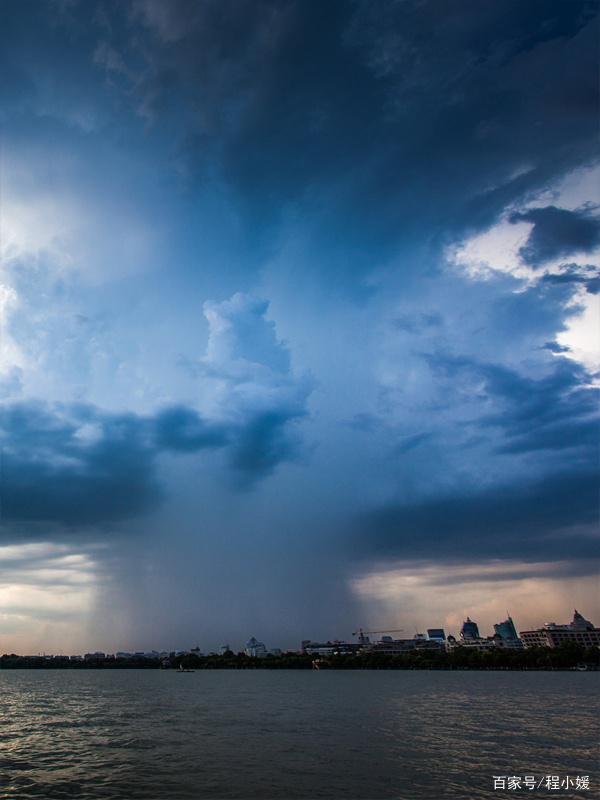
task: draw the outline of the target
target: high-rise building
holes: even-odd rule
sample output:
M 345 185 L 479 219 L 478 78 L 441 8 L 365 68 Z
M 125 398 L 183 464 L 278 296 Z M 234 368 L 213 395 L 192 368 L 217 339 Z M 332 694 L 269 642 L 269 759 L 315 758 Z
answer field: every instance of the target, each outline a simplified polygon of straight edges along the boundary
M 570 625 L 570 629 L 578 631 L 591 631 L 595 629 L 595 626 L 591 622 L 587 620 L 575 609 L 573 619 Z
M 446 638 L 444 630 L 440 628 L 441 629 L 427 629 L 427 638 L 430 640 L 442 643 L 446 642 Z
M 509 641 L 513 641 L 519 638 L 513 621 L 509 614 L 507 615 L 507 619 L 494 625 L 495 633 L 499 635 L 504 640 Z
M 460 634 L 461 639 L 465 640 L 470 639 L 479 639 L 480 637 L 479 631 L 477 623 L 473 621 L 468 617 L 467 617 L 462 626 Z
M 255 639 L 255 637 L 251 637 L 249 641 L 246 643 L 245 650 L 246 655 L 253 658 L 258 657 L 258 658 L 263 657 L 267 655 L 267 650 L 265 644 Z
M 539 629 L 527 631 L 521 631 L 520 635 L 525 647 L 557 647 L 565 643 L 574 643 L 587 647 L 600 646 L 600 628 L 596 627 L 575 609 L 572 623 L 564 624 L 557 624 L 553 622 L 549 622 Z

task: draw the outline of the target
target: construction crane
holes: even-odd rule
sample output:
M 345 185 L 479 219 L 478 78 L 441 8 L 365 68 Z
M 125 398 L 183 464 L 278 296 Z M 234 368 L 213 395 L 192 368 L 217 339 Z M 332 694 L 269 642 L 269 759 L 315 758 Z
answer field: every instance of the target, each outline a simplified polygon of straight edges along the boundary
M 392 629 L 369 631 L 365 631 L 360 627 L 359 630 L 352 633 L 353 636 L 358 636 L 359 644 L 366 644 L 368 635 L 373 634 L 385 634 L 399 632 L 401 632 L 405 629 Z

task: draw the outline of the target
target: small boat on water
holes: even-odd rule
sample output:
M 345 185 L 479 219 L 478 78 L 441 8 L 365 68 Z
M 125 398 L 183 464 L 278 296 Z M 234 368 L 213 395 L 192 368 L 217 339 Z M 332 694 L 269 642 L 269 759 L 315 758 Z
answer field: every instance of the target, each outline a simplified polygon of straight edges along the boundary
M 195 670 L 187 668 L 184 668 L 182 664 L 180 664 L 179 669 L 176 671 L 179 673 L 191 673 L 195 672 Z

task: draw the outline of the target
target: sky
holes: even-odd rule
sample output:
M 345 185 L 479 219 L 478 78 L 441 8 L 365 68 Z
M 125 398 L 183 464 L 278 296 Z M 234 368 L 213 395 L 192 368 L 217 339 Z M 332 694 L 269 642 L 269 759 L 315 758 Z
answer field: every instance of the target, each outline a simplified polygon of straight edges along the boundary
M 597 477 L 600 292 L 598 4 L 584 0 L 355 1 L 269 0 L 3 0 L 0 39 L 0 651 L 25 653 L 240 647 L 253 635 L 271 647 L 297 648 L 302 639 L 350 639 L 357 628 L 417 631 L 439 626 L 456 635 L 466 614 L 487 634 L 510 611 L 519 630 L 570 619 L 574 607 L 600 625 Z

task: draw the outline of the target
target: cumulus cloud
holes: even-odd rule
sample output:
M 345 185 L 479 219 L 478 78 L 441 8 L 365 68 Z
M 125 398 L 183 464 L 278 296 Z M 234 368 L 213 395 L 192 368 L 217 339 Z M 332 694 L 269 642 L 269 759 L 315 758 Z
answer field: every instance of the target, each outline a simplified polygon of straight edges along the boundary
M 600 218 L 597 214 L 597 206 L 590 202 L 581 204 L 582 192 L 590 189 L 585 185 L 597 178 L 595 169 L 589 168 L 570 173 L 561 181 L 548 187 L 547 191 L 530 198 L 531 205 L 518 211 L 506 209 L 499 222 L 487 230 L 448 248 L 446 254 L 449 264 L 471 280 L 496 282 L 500 276 L 508 274 L 514 278 L 513 291 L 522 297 L 498 301 L 507 306 L 528 305 L 528 298 L 535 296 L 542 302 L 537 306 L 540 312 L 551 296 L 559 302 L 553 307 L 555 351 L 584 364 L 592 373 L 598 369 L 597 333 L 600 308 L 598 301 L 600 270 L 598 263 L 588 263 L 587 258 L 600 255 Z M 561 205 L 543 205 L 549 196 Z M 573 187 L 577 178 L 582 185 L 577 193 Z M 575 202 L 579 204 L 570 209 L 562 205 Z M 539 312 L 532 309 L 530 313 L 535 315 Z
M 272 472 L 279 463 L 296 458 L 301 440 L 292 425 L 307 414 L 306 402 L 312 386 L 307 378 L 296 380 L 291 372 L 289 351 L 276 337 L 274 324 L 265 318 L 268 302 L 237 293 L 227 302 L 206 304 L 205 311 L 211 327 L 206 357 L 199 363 L 204 377 L 204 413 L 184 405 L 172 405 L 149 415 L 108 413 L 91 404 L 51 404 L 28 401 L 17 402 L 0 407 L 0 431 L 3 449 L 3 471 L 0 491 L 4 521 L 52 521 L 66 525 L 90 526 L 122 520 L 153 509 L 162 496 L 155 463 L 160 453 L 196 453 L 208 449 L 224 449 L 236 483 L 247 487 Z
M 204 311 L 209 324 L 209 336 L 206 355 L 199 364 L 203 379 L 203 404 L 212 420 L 236 429 L 237 433 L 231 440 L 230 460 L 243 481 L 251 481 L 254 477 L 268 473 L 281 461 L 293 459 L 299 452 L 299 440 L 295 424 L 307 416 L 307 402 L 313 386 L 309 376 L 297 376 L 292 372 L 288 348 L 277 339 L 274 322 L 267 319 L 268 301 L 237 292 L 231 299 L 219 303 L 205 302 Z

